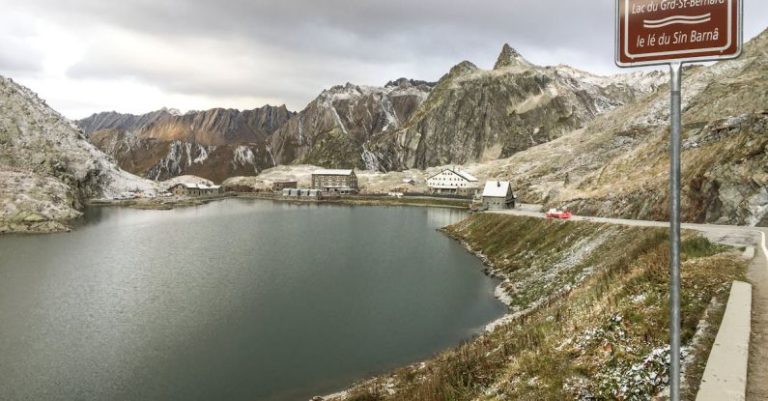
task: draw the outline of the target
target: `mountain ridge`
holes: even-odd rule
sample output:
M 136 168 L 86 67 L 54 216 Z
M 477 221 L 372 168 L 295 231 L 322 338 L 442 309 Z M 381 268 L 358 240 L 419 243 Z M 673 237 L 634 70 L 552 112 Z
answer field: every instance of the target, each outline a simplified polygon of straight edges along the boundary
M 378 143 L 377 151 L 386 170 L 427 167 L 455 163 L 462 164 L 508 157 L 515 153 L 556 138 L 566 132 L 583 126 L 598 115 L 651 93 L 661 84 L 659 75 L 653 72 L 619 78 L 597 76 L 565 66 L 542 67 L 531 64 L 509 46 L 505 45 L 494 70 L 483 70 L 467 60 L 459 63 L 440 79 L 428 98 L 414 114 L 403 129 L 393 133 L 392 137 Z M 634 85 L 635 80 L 644 81 L 642 85 Z
M 233 132 L 219 128 L 216 135 L 207 135 L 203 129 L 193 132 L 184 128 L 190 121 L 180 124 L 168 121 L 194 119 L 188 114 L 171 118 L 163 110 L 138 116 L 109 113 L 97 114 L 77 122 L 95 143 L 130 171 L 154 179 L 163 179 L 182 174 L 196 174 L 218 182 L 234 174 L 255 175 L 264 169 L 284 164 L 313 164 L 328 167 L 358 168 L 385 172 L 455 163 L 459 164 L 507 157 L 515 153 L 556 138 L 565 132 L 583 126 L 598 115 L 650 93 L 660 85 L 660 75 L 654 72 L 602 77 L 566 66 L 541 67 L 532 64 L 508 44 L 503 45 L 493 70 L 482 70 L 470 61 L 459 62 L 435 83 L 405 78 L 388 81 L 383 87 L 346 84 L 333 86 L 324 90 L 301 111 L 286 114 L 268 129 L 228 138 L 220 132 Z M 234 146 L 248 146 L 249 157 L 244 168 L 224 168 L 221 163 L 234 165 Z M 204 112 L 206 120 L 216 119 L 211 114 L 223 113 L 223 108 Z M 138 122 L 144 123 L 137 136 L 128 128 Z M 219 156 L 206 162 L 207 156 L 215 152 Z
M 274 164 L 268 144 L 269 137 L 286 121 L 295 114 L 284 105 L 278 106 L 267 105 L 256 109 L 242 110 L 219 108 L 183 113 L 173 113 L 163 109 L 142 115 L 121 114 L 112 112 L 98 113 L 77 122 L 92 142 L 116 160 L 129 171 L 154 180 L 162 180 L 185 174 L 197 175 L 219 182 L 232 175 L 245 174 L 253 175 Z
M 316 164 L 328 167 L 361 168 L 382 171 L 396 171 L 454 163 L 458 164 L 505 157 L 539 143 L 546 142 L 573 128 L 582 126 L 597 115 L 651 93 L 661 84 L 662 75 L 655 72 L 630 74 L 625 76 L 601 77 L 565 66 L 541 67 L 531 64 L 508 45 L 504 45 L 494 70 L 483 70 L 466 60 L 455 65 L 436 83 L 414 87 L 422 89 L 420 95 L 411 99 L 406 113 L 400 113 L 397 123 L 378 128 L 365 123 L 368 114 L 382 118 L 393 113 L 361 93 L 360 88 L 378 93 L 380 103 L 390 96 L 387 91 L 392 81 L 386 87 L 376 89 L 349 84 L 325 90 L 303 110 L 276 133 L 271 144 L 279 164 Z M 538 125 L 532 132 L 522 132 L 526 127 Z

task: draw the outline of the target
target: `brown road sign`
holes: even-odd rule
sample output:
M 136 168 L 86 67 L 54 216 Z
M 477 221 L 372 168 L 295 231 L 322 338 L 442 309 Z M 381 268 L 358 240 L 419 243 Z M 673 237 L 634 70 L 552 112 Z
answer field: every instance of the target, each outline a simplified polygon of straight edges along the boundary
M 742 14 L 743 0 L 617 0 L 617 28 L 616 62 L 621 67 L 644 65 L 662 64 L 674 62 L 709 61 L 735 58 L 740 55 L 742 44 Z

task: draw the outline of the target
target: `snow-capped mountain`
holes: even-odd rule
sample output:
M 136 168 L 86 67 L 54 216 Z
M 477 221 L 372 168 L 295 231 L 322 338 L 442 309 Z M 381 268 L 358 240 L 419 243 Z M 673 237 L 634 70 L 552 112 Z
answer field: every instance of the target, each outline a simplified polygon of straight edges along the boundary
M 568 206 L 576 213 L 654 220 L 668 219 L 669 117 L 669 93 L 666 87 L 635 102 L 601 115 L 585 127 L 507 158 L 473 166 L 470 171 L 481 177 L 510 179 L 514 181 L 520 197 L 527 201 L 561 207 Z M 683 118 L 682 212 L 685 221 L 765 226 L 768 221 L 768 30 L 746 44 L 741 58 L 712 65 L 686 67 L 683 76 Z

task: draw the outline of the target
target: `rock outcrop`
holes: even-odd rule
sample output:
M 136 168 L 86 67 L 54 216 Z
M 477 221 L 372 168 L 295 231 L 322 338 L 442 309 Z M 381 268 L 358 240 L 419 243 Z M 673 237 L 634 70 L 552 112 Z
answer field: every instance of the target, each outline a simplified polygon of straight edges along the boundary
M 34 93 L 9 79 L 0 76 L 0 232 L 41 232 L 63 230 L 74 219 L 80 216 L 85 200 L 96 197 L 107 197 L 131 190 L 155 190 L 155 184 L 121 170 L 103 153 L 87 141 L 75 126 L 52 109 Z
M 494 70 L 498 70 L 510 67 L 531 66 L 531 63 L 524 59 L 520 53 L 508 44 L 504 44 L 501 52 L 494 66 Z

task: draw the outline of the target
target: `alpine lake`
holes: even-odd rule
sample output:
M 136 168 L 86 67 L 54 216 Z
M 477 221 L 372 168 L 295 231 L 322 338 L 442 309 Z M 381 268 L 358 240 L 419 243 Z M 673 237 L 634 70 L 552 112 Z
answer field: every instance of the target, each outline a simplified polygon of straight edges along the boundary
M 70 233 L 32 236 L 16 235 L 0 237 L 0 400 L 187 400 L 308 401 L 312 396 L 333 393 L 369 376 L 422 360 L 481 332 L 485 324 L 503 315 L 507 309 L 492 295 L 496 282 L 483 274 L 481 261 L 436 229 L 465 218 L 466 211 L 423 207 L 379 207 L 284 203 L 258 200 L 230 199 L 201 206 L 162 211 L 90 207 L 81 225 Z

